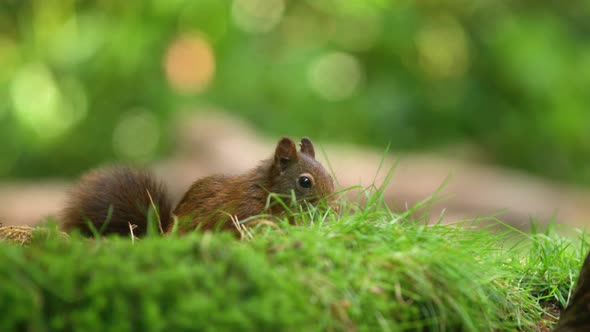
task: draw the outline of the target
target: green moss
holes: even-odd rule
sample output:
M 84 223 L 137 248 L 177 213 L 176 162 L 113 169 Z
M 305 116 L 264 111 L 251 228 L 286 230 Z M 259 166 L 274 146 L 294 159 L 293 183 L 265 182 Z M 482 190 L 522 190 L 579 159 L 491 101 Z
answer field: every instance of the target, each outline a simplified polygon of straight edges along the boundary
M 493 233 L 480 225 L 424 225 L 374 206 L 362 209 L 358 208 L 343 217 L 319 214 L 299 216 L 300 226 L 281 224 L 280 229 L 262 226 L 254 230 L 252 241 L 238 241 L 226 234 L 196 234 L 184 237 L 151 237 L 134 241 L 124 238 L 91 239 L 55 237 L 37 241 L 26 247 L 0 242 L 0 331 L 52 331 L 61 330 L 90 331 L 178 331 L 204 330 L 227 331 L 250 330 L 254 331 L 397 330 L 532 330 L 539 324 L 545 303 L 566 301 L 584 254 L 579 242 L 565 239 L 551 230 L 526 236 L 511 230 Z

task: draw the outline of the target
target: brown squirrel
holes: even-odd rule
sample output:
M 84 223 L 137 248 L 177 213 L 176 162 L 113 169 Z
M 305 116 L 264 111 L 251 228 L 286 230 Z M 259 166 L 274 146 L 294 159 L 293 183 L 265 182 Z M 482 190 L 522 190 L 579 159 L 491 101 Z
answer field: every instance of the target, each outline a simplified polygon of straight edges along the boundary
M 147 212 L 154 204 L 157 208 L 160 231 L 169 232 L 177 227 L 179 233 L 185 233 L 195 229 L 208 230 L 215 228 L 238 231 L 230 216 L 240 221 L 264 212 L 271 193 L 286 197 L 295 196 L 298 203 L 304 201 L 314 205 L 322 199 L 333 200 L 334 186 L 332 177 L 315 158 L 314 146 L 309 138 L 302 138 L 298 152 L 295 141 L 288 137 L 283 137 L 278 143 L 273 157 L 263 161 L 255 168 L 241 175 L 234 176 L 216 175 L 203 178 L 194 182 L 171 214 L 171 207 L 165 187 L 149 172 L 128 167 L 118 166 L 93 170 L 83 176 L 77 186 L 69 194 L 68 201 L 61 215 L 62 227 L 67 231 L 78 229 L 82 234 L 91 235 L 97 230 L 104 235 L 112 233 L 130 235 L 130 224 L 137 225 L 132 234 L 139 236 L 147 233 Z M 284 207 L 280 204 L 271 204 L 266 211 L 274 215 L 282 214 Z M 175 226 L 174 217 L 182 221 Z

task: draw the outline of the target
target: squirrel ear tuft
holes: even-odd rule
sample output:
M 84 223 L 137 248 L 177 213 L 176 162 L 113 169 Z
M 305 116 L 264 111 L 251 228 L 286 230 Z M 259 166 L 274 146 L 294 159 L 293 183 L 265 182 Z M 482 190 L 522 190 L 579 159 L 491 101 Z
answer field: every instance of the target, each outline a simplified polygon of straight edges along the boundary
M 300 145 L 301 149 L 301 152 L 315 159 L 315 152 L 313 144 L 309 138 L 305 137 L 301 139 Z
M 298 157 L 295 142 L 291 138 L 287 137 L 283 137 L 278 143 L 275 152 L 275 163 L 279 165 L 282 172 L 286 167 L 289 162 L 297 161 Z

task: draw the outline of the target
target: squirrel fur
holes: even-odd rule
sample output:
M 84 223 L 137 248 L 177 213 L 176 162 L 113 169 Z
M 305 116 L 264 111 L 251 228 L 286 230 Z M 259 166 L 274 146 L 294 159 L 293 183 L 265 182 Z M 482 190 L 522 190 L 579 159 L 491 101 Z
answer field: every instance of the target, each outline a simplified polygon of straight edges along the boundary
M 234 176 L 214 175 L 197 180 L 191 186 L 173 211 L 165 186 L 148 171 L 122 166 L 117 166 L 95 169 L 84 175 L 69 195 L 66 206 L 61 213 L 62 227 L 67 231 L 78 229 L 82 234 L 91 235 L 93 231 L 88 222 L 103 235 L 112 234 L 130 235 L 130 224 L 137 225 L 132 234 L 139 236 L 146 233 L 148 211 L 154 204 L 157 208 L 161 231 L 169 232 L 176 227 L 180 234 L 199 229 L 205 231 L 219 228 L 225 230 L 238 231 L 229 216 L 241 221 L 252 216 L 266 212 L 277 215 L 285 211 L 280 204 L 273 204 L 266 210 L 268 198 L 271 193 L 290 198 L 293 192 L 298 202 L 305 201 L 311 204 L 316 204 L 322 199 L 332 199 L 334 190 L 333 178 L 315 158 L 313 143 L 307 138 L 301 139 L 299 152 L 294 141 L 288 137 L 283 137 L 277 144 L 274 154 L 271 158 L 261 161 L 257 167 L 243 174 Z M 174 217 L 181 221 L 175 226 Z

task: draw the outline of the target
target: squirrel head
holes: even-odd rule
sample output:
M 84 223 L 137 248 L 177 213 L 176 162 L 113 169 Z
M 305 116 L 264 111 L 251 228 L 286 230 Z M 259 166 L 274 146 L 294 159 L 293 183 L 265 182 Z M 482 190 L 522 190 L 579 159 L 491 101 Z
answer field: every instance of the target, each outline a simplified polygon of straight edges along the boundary
M 278 194 L 289 195 L 294 192 L 297 200 L 303 200 L 314 203 L 323 198 L 331 198 L 334 192 L 334 184 L 331 176 L 315 158 L 315 152 L 313 144 L 308 138 L 302 138 L 300 145 L 300 151 L 297 151 L 296 143 L 289 137 L 283 137 L 277 144 L 271 170 L 272 187 L 271 191 Z

